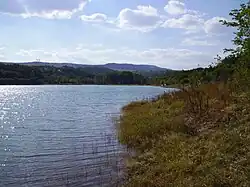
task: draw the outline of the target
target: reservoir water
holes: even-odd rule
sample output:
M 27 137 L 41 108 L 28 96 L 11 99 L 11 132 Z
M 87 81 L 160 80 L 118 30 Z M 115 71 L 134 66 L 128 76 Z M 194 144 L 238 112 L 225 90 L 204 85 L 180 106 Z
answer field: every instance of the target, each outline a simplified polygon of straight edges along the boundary
M 0 187 L 38 187 L 51 186 L 49 187 L 74 186 L 78 187 L 87 186 L 113 186 L 116 177 L 120 175 L 120 168 L 121 164 L 120 155 L 123 151 L 116 138 L 116 131 L 113 119 L 119 116 L 121 107 L 132 101 L 145 99 L 154 97 L 165 92 L 166 88 L 146 86 L 99 86 L 95 85 L 87 86 L 61 86 L 50 85 L 46 86 L 0 86 Z

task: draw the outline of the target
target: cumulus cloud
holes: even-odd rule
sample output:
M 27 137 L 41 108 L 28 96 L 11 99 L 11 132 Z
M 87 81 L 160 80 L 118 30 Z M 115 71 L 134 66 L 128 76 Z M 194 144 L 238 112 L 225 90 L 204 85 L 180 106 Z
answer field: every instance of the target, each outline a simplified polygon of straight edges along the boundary
M 201 31 L 207 33 L 205 34 L 210 34 L 214 35 L 223 34 L 228 32 L 228 28 L 222 25 L 219 21 L 221 20 L 225 20 L 225 18 L 221 17 L 213 17 L 209 19 L 206 20 L 204 19 L 202 14 L 197 13 L 193 14 L 187 13 L 175 18 L 171 18 L 166 20 L 161 26 L 165 28 L 175 28 L 182 29 L 186 30 L 186 33 L 192 33 L 199 32 Z
M 80 16 L 80 19 L 85 22 L 93 23 L 97 23 L 101 24 L 106 23 L 107 26 L 115 27 L 118 29 L 135 30 L 145 32 L 150 31 L 158 27 L 162 24 L 163 20 L 163 16 L 159 14 L 157 9 L 151 6 L 146 6 L 140 5 L 135 9 L 125 8 L 121 10 L 116 18 L 108 17 L 107 15 L 100 13 L 95 13 L 91 15 L 84 15 Z
M 148 31 L 153 29 L 159 26 L 162 22 L 161 17 L 159 14 L 157 9 L 151 6 L 137 6 L 137 9 L 132 9 L 126 8 L 120 11 L 118 18 L 118 27 L 125 29 L 131 29 L 135 30 Z
M 168 4 L 164 7 L 164 10 L 168 13 L 172 15 L 176 15 L 183 14 L 186 12 L 185 8 L 185 4 L 183 2 L 176 0 L 169 0 Z
M 158 65 L 164 67 L 175 69 L 187 69 L 197 67 L 197 63 L 198 64 L 205 66 L 213 59 L 212 55 L 198 51 L 186 49 L 170 48 L 151 48 L 143 50 L 124 48 L 107 48 L 102 45 L 93 45 L 91 46 L 79 45 L 75 48 L 69 49 L 63 48 L 56 50 L 50 51 L 43 49 L 33 50 L 35 49 L 23 49 L 16 53 L 19 57 L 23 57 L 27 61 L 34 60 L 37 58 L 41 59 L 41 61 L 58 62 L 67 62 L 99 64 L 113 62 L 118 62 L 140 64 L 153 64 Z
M 169 19 L 163 23 L 165 24 L 161 25 L 165 28 L 177 28 L 189 30 L 199 30 L 203 26 L 204 20 L 198 16 L 197 15 L 185 14 L 179 18 L 175 18 Z
M 68 19 L 72 17 L 72 15 L 83 10 L 84 6 L 91 0 L 63 0 L 65 1 L 57 0 L 42 0 L 44 1 L 36 0 L 14 0 L 10 1 L 1 1 L 0 4 L 0 13 L 2 13 L 21 16 L 25 18 L 34 17 L 38 17 L 50 19 Z
M 207 20 L 204 19 L 205 13 L 202 13 L 196 10 L 192 10 L 188 9 L 187 8 L 184 2 L 185 1 L 175 0 L 169 0 L 167 4 L 164 8 L 167 13 L 173 17 L 169 19 L 168 19 L 163 23 L 162 27 L 167 28 L 176 28 L 183 29 L 187 30 L 186 33 L 192 33 L 200 31 L 202 31 L 208 34 L 216 34 L 221 33 L 225 31 L 225 27 L 218 21 L 226 18 L 218 17 L 214 17 Z M 195 43 L 199 44 L 198 43 L 202 44 L 202 42 L 195 42 Z M 189 40 L 188 43 L 192 43 Z
M 204 23 L 204 29 L 206 33 L 216 34 L 220 34 L 225 32 L 227 28 L 220 23 L 219 21 L 221 20 L 225 20 L 225 18 L 221 17 L 214 17 L 208 20 Z
M 122 9 L 116 18 L 111 18 L 102 13 L 96 13 L 89 15 L 81 15 L 80 19 L 85 22 L 99 24 L 104 24 L 104 26 L 120 29 L 126 29 L 135 30 L 143 32 L 148 32 L 161 27 L 166 28 L 175 28 L 184 29 L 189 32 L 196 32 L 202 30 L 206 33 L 212 33 L 210 34 L 221 33 L 224 31 L 224 27 L 218 22 L 221 17 L 215 17 L 205 21 L 203 18 L 203 14 L 195 10 L 191 10 L 187 9 L 185 3 L 179 0 L 169 0 L 167 4 L 164 8 L 166 12 L 175 17 L 169 18 L 164 15 L 159 13 L 159 12 L 156 8 L 151 6 L 139 5 L 136 9 L 126 8 Z M 36 0 L 12 0 L 10 1 L 0 1 L 0 13 L 22 16 L 23 18 L 38 17 L 46 19 L 70 19 L 74 15 L 81 12 L 87 3 L 92 0 L 42 0 L 44 1 Z
M 184 14 L 190 14 L 202 16 L 207 15 L 204 13 L 202 13 L 196 10 L 193 10 L 187 9 L 186 5 L 183 1 L 179 0 L 169 0 L 167 4 L 164 8 L 164 9 L 168 14 L 172 16 L 176 16 Z

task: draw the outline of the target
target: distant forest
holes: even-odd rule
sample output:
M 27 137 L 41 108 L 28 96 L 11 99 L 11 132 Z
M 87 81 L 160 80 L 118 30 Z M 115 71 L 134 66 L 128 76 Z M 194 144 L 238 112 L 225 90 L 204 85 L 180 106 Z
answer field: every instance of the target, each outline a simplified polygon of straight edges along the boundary
M 152 79 L 151 82 L 158 85 L 167 85 L 171 86 L 175 85 L 179 87 L 186 86 L 184 85 L 207 83 L 221 82 L 221 81 L 225 82 L 229 81 L 232 77 L 232 73 L 233 75 L 238 69 L 239 64 L 237 63 L 239 58 L 235 55 L 230 55 L 221 60 L 218 56 L 218 63 L 205 68 L 198 68 L 189 70 L 175 71 L 169 71 L 162 75 L 157 76 Z
M 107 84 L 116 85 L 156 85 L 175 86 L 180 87 L 198 82 L 201 83 L 208 83 L 222 81 L 227 81 L 237 69 L 238 65 L 237 63 L 238 57 L 234 55 L 230 55 L 225 58 L 217 60 L 220 63 L 204 68 L 199 68 L 188 70 L 184 70 L 176 71 L 167 69 L 164 71 L 131 71 L 115 70 L 104 67 L 93 66 L 83 67 L 74 67 L 66 66 L 58 67 L 46 65 L 36 66 L 24 65 L 12 63 L 0 63 L 0 85 L 30 85 L 53 84 L 96 84 L 103 85 Z
M 106 68 L 98 67 L 75 68 L 66 66 L 60 68 L 48 66 L 29 66 L 17 64 L 12 64 L 0 63 L 0 85 L 30 85 L 53 84 L 110 84 L 129 85 L 131 84 L 144 85 L 149 83 L 147 78 L 140 74 L 135 72 L 125 71 L 117 71 Z

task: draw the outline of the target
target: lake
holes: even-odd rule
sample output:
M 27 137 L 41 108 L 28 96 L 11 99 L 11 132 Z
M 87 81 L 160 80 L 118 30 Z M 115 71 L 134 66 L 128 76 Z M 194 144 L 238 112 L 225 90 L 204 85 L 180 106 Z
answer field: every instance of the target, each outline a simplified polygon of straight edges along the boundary
M 96 85 L 82 86 L 65 86 L 47 85 L 45 86 L 0 86 L 0 186 L 7 187 L 33 187 L 52 186 L 50 187 L 73 186 L 79 187 L 86 186 L 111 186 L 112 182 L 122 174 L 122 160 L 121 155 L 124 150 L 117 140 L 114 118 L 119 116 L 121 107 L 132 101 L 155 97 L 167 90 L 166 88 L 147 86 L 100 86 Z

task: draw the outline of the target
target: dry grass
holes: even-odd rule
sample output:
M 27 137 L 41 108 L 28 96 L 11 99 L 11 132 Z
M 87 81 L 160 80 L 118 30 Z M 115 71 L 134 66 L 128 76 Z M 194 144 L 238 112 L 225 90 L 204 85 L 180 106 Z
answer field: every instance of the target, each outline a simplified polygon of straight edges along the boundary
M 236 94 L 229 89 L 228 85 L 222 84 L 214 84 L 212 85 L 204 85 L 198 88 L 190 88 L 182 91 L 164 95 L 152 102 L 148 101 L 136 102 L 124 107 L 123 114 L 120 119 L 119 124 L 119 138 L 120 142 L 135 150 L 136 155 L 130 158 L 127 163 L 128 171 L 127 182 L 124 186 L 160 186 L 212 186 L 216 187 L 225 186 L 250 186 L 250 110 L 249 94 L 245 93 L 240 94 Z

